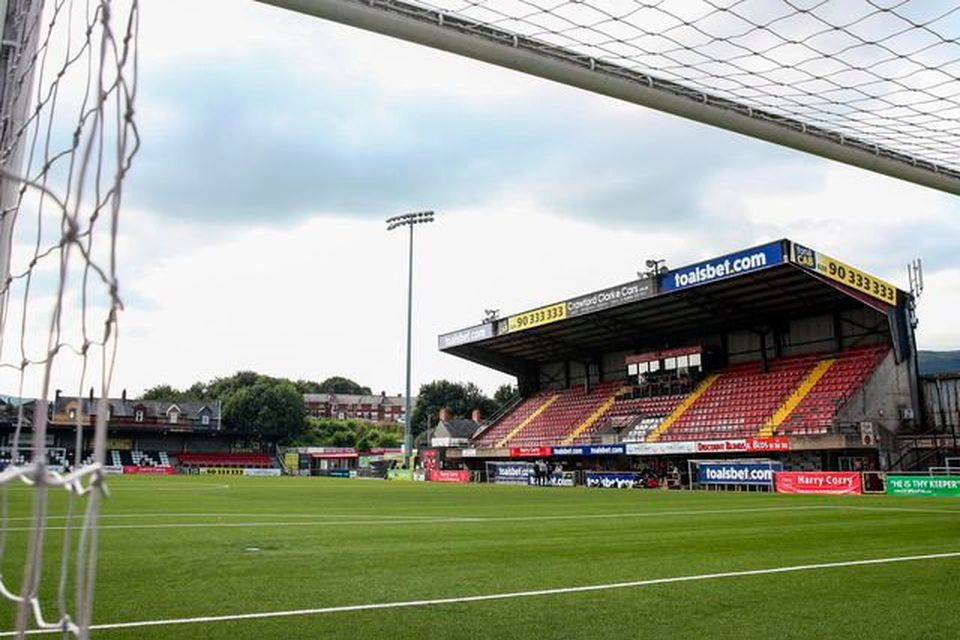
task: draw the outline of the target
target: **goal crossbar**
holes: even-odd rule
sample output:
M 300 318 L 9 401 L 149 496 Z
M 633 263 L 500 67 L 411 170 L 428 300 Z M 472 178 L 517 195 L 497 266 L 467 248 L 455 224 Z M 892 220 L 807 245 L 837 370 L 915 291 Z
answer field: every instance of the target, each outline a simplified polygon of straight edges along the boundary
M 263 3 L 431 47 L 612 97 L 773 143 L 949 193 L 960 195 L 960 172 L 931 161 L 795 119 L 773 113 L 582 54 L 572 50 L 448 13 L 397 0 L 255 0 Z

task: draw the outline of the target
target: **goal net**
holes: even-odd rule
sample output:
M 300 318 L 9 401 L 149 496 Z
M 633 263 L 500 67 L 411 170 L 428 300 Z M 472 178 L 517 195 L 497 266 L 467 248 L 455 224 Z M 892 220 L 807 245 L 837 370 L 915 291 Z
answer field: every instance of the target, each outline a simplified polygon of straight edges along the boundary
M 29 629 L 45 629 L 85 637 L 91 620 L 96 568 L 98 507 L 106 492 L 104 460 L 109 393 L 116 350 L 118 312 L 121 308 L 117 275 L 117 239 L 122 186 L 139 143 L 133 116 L 137 63 L 138 0 L 6 0 L 0 6 L 0 345 L 0 417 L 5 426 L 0 454 L 0 595 L 12 605 L 0 607 L 0 625 L 22 635 Z M 50 403 L 59 390 L 83 399 L 64 425 Z
M 434 47 L 600 93 L 952 193 L 960 193 L 960 97 L 955 84 L 960 57 L 960 5 L 918 0 L 559 0 L 257 0 L 262 2 Z

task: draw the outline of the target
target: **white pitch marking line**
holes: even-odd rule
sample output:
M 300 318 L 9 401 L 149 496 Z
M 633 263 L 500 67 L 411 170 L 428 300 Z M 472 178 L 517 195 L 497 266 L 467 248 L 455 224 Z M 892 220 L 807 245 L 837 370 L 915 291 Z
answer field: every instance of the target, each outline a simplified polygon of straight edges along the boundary
M 98 520 L 149 518 L 267 518 L 271 517 L 284 518 L 342 519 L 347 518 L 360 519 L 364 518 L 384 520 L 389 519 L 407 520 L 420 519 L 428 519 L 432 521 L 441 516 L 362 514 L 286 513 L 281 512 L 277 513 L 219 513 L 185 512 L 180 513 L 146 512 L 142 513 L 132 512 L 120 514 L 106 514 L 102 513 L 98 515 Z M 77 519 L 77 516 L 71 517 L 59 515 L 47 515 L 46 520 L 62 520 Z M 16 517 L 8 517 L 6 521 L 32 521 L 34 516 L 18 516 Z
M 304 609 L 182 618 L 99 624 L 91 625 L 90 629 L 97 631 L 186 624 L 209 623 L 367 611 L 444 605 L 579 593 L 604 591 L 729 578 L 789 573 L 828 569 L 889 564 L 928 560 L 960 558 L 960 551 L 931 554 L 833 562 L 683 576 L 581 586 L 434 599 L 364 604 Z M 31 630 L 26 633 L 32 635 L 61 633 L 59 630 Z M 8 637 L 16 635 L 15 631 L 0 632 L 0 637 Z
M 473 524 L 512 522 L 567 521 L 629 518 L 679 517 L 777 512 L 816 511 L 858 511 L 862 510 L 896 512 L 910 512 L 960 515 L 960 511 L 939 509 L 866 507 L 850 505 L 810 505 L 787 507 L 759 507 L 755 508 L 657 511 L 596 514 L 578 514 L 527 516 L 433 516 L 354 516 L 344 515 L 330 516 L 316 515 L 314 520 L 302 521 L 166 523 L 101 524 L 98 530 L 161 529 L 297 527 L 329 527 L 362 525 Z M 34 528 L 21 526 L 4 528 L 8 532 L 29 532 Z M 261 514 L 262 517 L 312 517 L 307 515 Z M 46 531 L 62 531 L 70 528 L 64 526 L 47 526 Z M 220 517 L 208 514 L 190 514 L 196 517 Z M 332 520 L 330 518 L 351 518 L 355 519 Z
M 405 524 L 469 524 L 507 522 L 563 521 L 657 517 L 713 515 L 722 515 L 742 513 L 788 512 L 833 510 L 837 507 L 827 505 L 810 505 L 787 507 L 759 507 L 755 508 L 655 511 L 590 514 L 577 514 L 526 516 L 457 516 L 415 517 L 403 519 L 364 519 L 328 521 L 322 520 L 291 522 L 278 521 L 268 522 L 155 523 L 119 524 L 103 524 L 98 526 L 99 530 L 199 528 L 274 527 L 333 526 L 386 524 L 390 525 Z M 8 532 L 32 531 L 32 527 L 11 527 L 4 529 Z M 61 531 L 69 527 L 47 526 L 46 531 Z M 271 514 L 263 514 L 266 518 Z M 281 514 L 277 517 L 287 517 Z

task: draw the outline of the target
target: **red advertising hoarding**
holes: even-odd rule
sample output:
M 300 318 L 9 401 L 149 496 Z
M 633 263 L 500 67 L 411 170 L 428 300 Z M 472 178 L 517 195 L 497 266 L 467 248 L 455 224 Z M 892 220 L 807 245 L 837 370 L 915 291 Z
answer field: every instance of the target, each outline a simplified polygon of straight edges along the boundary
M 789 438 L 780 436 L 782 437 L 752 438 L 747 438 L 747 444 L 748 450 L 752 452 L 766 452 L 787 451 L 790 449 Z
M 147 466 L 125 465 L 122 467 L 124 475 L 175 475 L 176 471 L 172 466 Z
M 510 449 L 510 457 L 550 457 L 552 454 L 552 447 L 515 447 Z
M 470 482 L 470 471 L 466 470 L 453 470 L 429 469 L 427 477 L 428 481 L 435 482 L 444 482 L 465 483 Z
M 861 474 L 857 472 L 776 472 L 775 477 L 775 490 L 780 493 L 803 494 L 832 494 L 836 495 L 853 494 L 862 494 L 862 487 Z

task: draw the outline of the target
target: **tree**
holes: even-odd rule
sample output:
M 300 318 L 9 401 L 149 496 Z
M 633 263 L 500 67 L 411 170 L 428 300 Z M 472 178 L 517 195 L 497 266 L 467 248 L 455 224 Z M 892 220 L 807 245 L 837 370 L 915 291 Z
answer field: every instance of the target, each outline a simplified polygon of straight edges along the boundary
M 401 426 L 393 423 L 371 423 L 359 420 L 349 419 L 345 420 L 308 417 L 305 431 L 290 443 L 295 446 L 335 446 L 354 447 L 361 451 L 377 448 L 398 447 L 401 435 Z
M 449 409 L 454 416 L 463 418 L 469 417 L 474 409 L 479 409 L 482 416 L 489 416 L 496 412 L 498 406 L 496 402 L 485 396 L 479 388 L 473 383 L 462 383 L 439 380 L 421 386 L 418 397 L 417 404 L 412 417 L 412 430 L 415 435 L 421 433 L 427 428 L 428 420 L 430 425 L 436 425 L 440 409 L 445 408 Z
M 245 386 L 235 391 L 224 400 L 223 411 L 224 426 L 232 431 L 265 440 L 277 440 L 288 441 L 297 437 L 304 431 L 306 424 L 306 412 L 302 396 L 290 381 L 277 381 L 265 377 L 249 386 Z
M 180 402 L 197 401 L 201 399 L 193 393 L 193 388 L 183 391 L 177 389 L 168 384 L 160 384 L 145 390 L 139 399 L 144 400 L 160 401 L 173 403 Z
M 323 393 L 321 384 L 314 381 L 298 379 L 293 383 L 299 392 L 303 394 L 316 394 Z
M 339 376 L 332 376 L 320 383 L 318 393 L 329 393 L 359 395 L 371 395 L 371 388 L 360 385 L 351 379 Z
M 503 384 L 494 392 L 493 399 L 498 406 L 497 411 L 500 411 L 518 400 L 520 396 L 517 388 L 515 385 L 507 384 Z
M 216 378 L 206 385 L 205 391 L 206 399 L 226 401 L 231 395 L 244 388 L 251 387 L 262 382 L 279 382 L 279 380 L 274 378 L 251 371 L 239 371 L 231 376 L 223 378 Z

